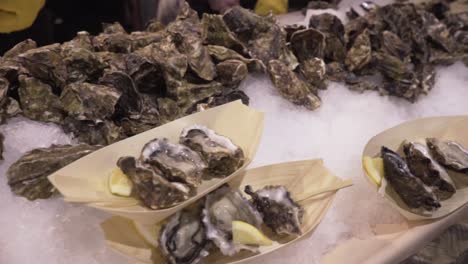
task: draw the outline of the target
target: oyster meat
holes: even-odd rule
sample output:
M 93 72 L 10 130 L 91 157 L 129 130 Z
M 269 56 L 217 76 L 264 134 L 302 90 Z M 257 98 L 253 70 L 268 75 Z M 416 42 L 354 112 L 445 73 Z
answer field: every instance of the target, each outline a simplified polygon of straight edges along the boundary
M 426 145 L 415 142 L 404 142 L 403 148 L 410 171 L 432 189 L 440 200 L 445 200 L 451 197 L 456 191 L 454 184 L 446 170 L 432 158 Z
M 183 145 L 170 143 L 167 138 L 155 139 L 149 142 L 143 147 L 140 159 L 142 162 L 153 166 L 162 171 L 164 177 L 171 182 L 178 182 L 186 184 L 192 187 L 200 186 L 203 174 L 206 168 L 206 164 L 198 153 Z
M 262 214 L 265 225 L 272 229 L 276 234 L 299 235 L 302 233 L 301 228 L 304 212 L 303 208 L 292 199 L 287 189 L 283 186 L 267 186 L 256 191 L 248 184 L 245 188 L 245 193 L 251 196 L 254 204 L 260 213 Z
M 445 166 L 449 168 L 463 173 L 468 174 L 468 150 L 466 149 L 460 144 L 454 141 L 448 140 L 443 140 L 435 138 L 427 138 L 426 141 L 430 151 L 434 158 L 440 163 Z
M 152 209 L 160 209 L 174 206 L 188 199 L 191 190 L 189 187 L 181 183 L 175 182 L 170 182 L 163 177 L 161 172 L 153 167 L 145 166 L 138 161 L 133 157 L 123 157 L 118 160 L 117 164 L 124 174 L 127 175 L 133 184 L 135 190 L 134 191 L 143 204 Z
M 233 190 L 226 184 L 206 196 L 205 205 L 202 216 L 206 230 L 207 238 L 213 241 L 215 245 L 219 248 L 222 254 L 232 256 L 241 250 L 244 249 L 256 252 L 258 248 L 240 244 L 234 244 L 232 240 L 232 221 L 242 221 L 259 228 L 262 223 L 262 218 L 260 214 L 250 202 L 242 196 L 242 194 L 238 191 Z
M 180 143 L 187 146 L 201 155 L 205 160 L 208 166 L 207 171 L 214 176 L 219 177 L 224 177 L 229 175 L 243 165 L 244 161 L 244 154 L 241 148 L 237 146 L 229 139 L 216 133 L 216 132 L 204 126 L 197 125 L 187 127 L 183 130 L 180 136 Z
M 201 209 L 197 207 L 190 209 L 185 209 L 178 212 L 169 219 L 166 224 L 162 227 L 159 238 L 159 246 L 163 254 L 169 263 L 174 264 L 195 264 L 200 262 L 205 257 L 209 255 L 210 242 L 206 236 L 206 231 L 204 226 L 200 220 L 201 216 Z
M 407 164 L 403 158 L 395 152 L 385 147 L 382 147 L 381 154 L 384 165 L 384 177 L 407 206 L 415 210 L 423 209 L 429 211 L 435 211 L 441 206 L 439 201 L 433 191 L 411 172 Z
M 65 166 L 86 155 L 100 148 L 102 146 L 92 146 L 85 144 L 80 144 L 75 146 L 67 145 L 53 145 L 48 148 L 39 148 L 26 153 L 21 158 L 11 165 L 7 172 L 8 183 L 13 192 L 17 195 L 25 197 L 29 200 L 34 200 L 39 198 L 43 199 L 48 198 L 55 193 L 55 189 L 46 177 Z

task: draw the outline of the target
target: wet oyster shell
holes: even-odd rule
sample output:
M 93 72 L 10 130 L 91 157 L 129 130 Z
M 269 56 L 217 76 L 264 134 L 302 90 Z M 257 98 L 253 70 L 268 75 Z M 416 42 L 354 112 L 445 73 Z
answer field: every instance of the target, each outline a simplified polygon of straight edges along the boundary
M 283 186 L 267 186 L 261 189 L 254 191 L 250 185 L 245 186 L 245 193 L 251 196 L 254 204 L 259 212 L 262 214 L 265 225 L 272 229 L 276 234 L 283 235 L 302 235 L 301 226 L 303 219 L 304 209 L 291 198 L 287 189 Z
M 115 88 L 107 86 L 94 84 L 84 82 L 82 83 L 71 83 L 65 87 L 60 97 L 60 100 L 64 108 L 68 115 L 78 120 L 84 120 L 91 121 L 98 123 L 107 118 L 112 116 L 115 110 L 115 107 L 121 95 Z
M 65 112 L 59 99 L 59 97 L 52 92 L 52 88 L 48 85 L 35 78 L 24 75 L 19 75 L 19 82 L 20 85 L 18 90 L 21 107 L 25 116 L 33 120 L 48 122 L 61 123 L 65 115 Z
M 132 181 L 135 195 L 142 201 L 144 205 L 152 209 L 160 209 L 172 207 L 188 199 L 191 191 L 189 187 L 180 183 L 171 183 L 162 176 L 162 173 L 154 168 L 144 166 L 133 157 L 123 157 L 118 160 L 117 165 L 122 171 Z
M 192 209 L 185 209 L 176 213 L 176 214 L 169 218 L 166 224 L 162 227 L 159 238 L 159 243 L 161 251 L 169 263 L 174 264 L 195 264 L 200 262 L 205 257 L 209 255 L 210 243 L 206 236 L 206 228 L 200 220 L 201 216 L 201 209 L 197 207 Z
M 366 28 L 361 34 L 357 36 L 351 48 L 348 52 L 346 56 L 345 63 L 346 66 L 349 71 L 354 71 L 359 70 L 366 66 L 370 62 L 372 58 L 371 45 L 369 34 Z
M 92 121 L 82 120 L 77 120 L 71 117 L 66 117 L 62 125 L 62 127 L 66 133 L 70 133 L 80 142 L 86 143 L 92 145 L 108 145 L 116 142 L 125 138 L 122 128 L 116 125 L 113 121 L 109 120 L 105 120 L 98 123 Z
M 429 149 L 423 144 L 415 142 L 404 142 L 403 147 L 409 169 L 415 176 L 422 180 L 425 184 L 431 188 L 440 200 L 446 200 L 455 194 L 456 190 L 455 186 L 446 170 L 440 165 L 430 156 Z
M 23 67 L 34 77 L 38 79 L 55 87 L 63 87 L 66 81 L 67 77 L 67 71 L 61 55 L 61 49 L 59 44 L 53 44 L 51 45 L 29 50 L 24 53 L 20 54 L 17 58 L 21 65 Z
M 317 30 L 312 28 L 300 30 L 293 33 L 291 37 L 291 46 L 294 53 L 300 62 L 313 58 L 323 58 L 325 53 L 325 44 L 326 46 L 325 38 L 326 38 L 324 34 Z
M 221 15 L 214 15 L 205 13 L 202 18 L 203 32 L 202 39 L 204 39 L 204 43 L 210 45 L 215 45 L 222 46 L 226 48 L 231 49 L 242 54 L 246 54 L 247 50 L 245 46 L 239 41 L 229 29 L 225 23 Z
M 30 39 L 23 40 L 25 41 L 20 42 L 10 49 L 3 54 L 3 58 L 13 58 L 19 55 L 20 54 L 25 52 L 29 50 L 37 48 L 37 45 L 35 41 Z
M 240 83 L 247 77 L 248 73 L 247 65 L 243 62 L 239 60 L 226 60 L 216 65 L 217 76 L 216 81 L 220 82 L 225 87 L 233 89 L 239 86 Z
M 295 73 L 289 69 L 287 65 L 278 60 L 271 60 L 268 65 L 268 71 L 271 79 L 273 83 L 283 97 L 295 104 L 303 106 L 310 110 L 314 110 L 319 107 L 320 107 L 321 103 L 320 98 L 310 91 L 314 89 L 305 82 L 297 77 Z
M 86 155 L 100 148 L 100 146 L 92 146 L 85 144 L 80 144 L 75 146 L 67 145 L 60 146 L 54 145 L 48 148 L 43 148 L 35 149 L 24 154 L 21 158 L 11 165 L 7 172 L 8 183 L 12 191 L 17 195 L 25 197 L 29 200 L 42 199 L 48 198 L 56 192 L 54 187 L 46 177 L 65 166 Z
M 412 174 L 406 162 L 396 153 L 386 147 L 382 147 L 381 154 L 384 164 L 384 176 L 387 181 L 406 205 L 413 210 L 419 210 L 423 209 L 429 211 L 436 211 L 441 205 L 433 191 L 428 187 L 418 178 Z
M 243 165 L 244 161 L 244 154 L 241 148 L 235 145 L 230 139 L 220 135 L 214 131 L 204 126 L 198 125 L 194 125 L 185 128 L 181 133 L 179 142 L 200 154 L 205 160 L 208 166 L 207 169 L 210 174 L 216 177 L 225 177 L 231 174 Z
M 426 142 L 433 157 L 440 163 L 446 167 L 463 173 L 468 174 L 468 150 L 466 149 L 460 144 L 454 141 L 448 140 L 443 140 L 435 138 L 427 138 Z
M 204 171 L 207 168 L 205 163 L 198 153 L 183 145 L 175 144 L 169 142 L 168 139 L 154 139 L 146 144 L 143 148 L 140 159 L 143 163 L 153 166 L 162 171 L 164 177 L 171 182 L 177 182 L 186 184 L 192 187 L 196 187 L 200 185 Z
M 310 85 L 319 89 L 326 89 L 325 79 L 326 69 L 326 65 L 324 61 L 322 59 L 318 58 L 312 58 L 305 61 L 300 65 L 299 69 L 301 73 Z M 316 91 L 313 92 L 316 93 Z
M 258 248 L 240 244 L 234 244 L 232 241 L 232 221 L 236 220 L 245 222 L 259 228 L 262 223 L 262 218 L 260 214 L 250 202 L 244 198 L 240 192 L 232 190 L 227 184 L 226 184 L 206 196 L 205 205 L 202 215 L 202 220 L 205 226 L 207 238 L 213 241 L 213 242 L 220 250 L 222 254 L 232 256 L 241 250 L 244 249 L 256 252 Z

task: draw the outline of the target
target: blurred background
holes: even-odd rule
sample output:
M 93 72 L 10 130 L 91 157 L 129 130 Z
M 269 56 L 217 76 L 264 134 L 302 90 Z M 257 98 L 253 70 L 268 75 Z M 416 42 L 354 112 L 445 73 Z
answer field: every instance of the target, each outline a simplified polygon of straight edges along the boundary
M 143 30 L 147 22 L 157 16 L 166 20 L 171 17 L 171 12 L 180 0 L 57 0 L 46 0 L 42 9 L 38 12 L 32 25 L 28 28 L 8 33 L 0 33 L 0 55 L 19 42 L 29 38 L 35 40 L 39 46 L 60 42 L 68 41 L 74 37 L 78 31 L 87 31 L 94 35 L 100 33 L 102 23 L 119 21 L 127 31 Z M 187 2 L 200 14 L 206 13 L 219 13 L 224 8 L 239 4 L 247 8 L 254 9 L 259 1 L 264 6 L 273 7 L 273 13 L 283 13 L 289 10 L 296 10 L 305 7 L 309 1 L 305 0 L 263 0 L 257 1 L 253 0 L 192 0 Z M 42 0 L 15 0 L 14 3 L 20 3 L 37 2 Z M 0 23 L 2 23 L 2 13 L 5 9 L 0 1 Z

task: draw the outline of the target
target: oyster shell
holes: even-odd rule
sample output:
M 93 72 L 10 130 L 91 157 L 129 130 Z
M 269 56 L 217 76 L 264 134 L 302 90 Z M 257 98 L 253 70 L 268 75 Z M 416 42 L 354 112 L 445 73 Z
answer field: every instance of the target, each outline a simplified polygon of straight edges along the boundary
M 60 100 L 64 108 L 68 115 L 78 120 L 84 120 L 91 121 L 98 123 L 107 118 L 112 116 L 115 110 L 115 107 L 121 95 L 115 88 L 107 86 L 94 84 L 84 82 L 82 83 L 71 83 L 65 87 L 60 97 Z
M 346 56 L 345 63 L 349 71 L 354 71 L 359 70 L 366 66 L 370 62 L 372 58 L 371 45 L 369 34 L 367 29 L 357 36 L 351 48 L 348 52 Z
M 205 227 L 200 220 L 201 216 L 201 209 L 197 207 L 192 209 L 185 209 L 176 213 L 176 214 L 169 218 L 167 222 L 160 231 L 159 244 L 161 251 L 169 263 L 174 264 L 195 264 L 200 262 L 205 257 L 209 255 L 210 243 L 206 236 L 206 232 Z
M 293 34 L 297 31 L 306 29 L 307 28 L 303 25 L 293 24 L 295 25 L 285 25 L 283 28 L 286 33 L 286 42 L 290 42 L 292 34 Z
M 421 180 L 412 174 L 406 162 L 396 153 L 386 147 L 382 147 L 381 154 L 384 165 L 384 176 L 387 181 L 392 187 L 405 204 L 413 210 L 418 210 L 423 209 L 429 211 L 435 211 L 441 206 L 436 196 L 431 189 L 424 184 Z
M 411 52 L 411 48 L 408 43 L 404 43 L 397 35 L 390 31 L 386 31 L 388 30 L 382 32 L 381 44 L 382 50 L 382 51 L 398 58 L 401 60 L 405 60 L 409 56 Z
M 217 76 L 216 80 L 226 87 L 232 89 L 238 87 L 241 82 L 247 77 L 248 73 L 247 65 L 243 62 L 239 60 L 226 60 L 216 65 Z
M 253 202 L 259 212 L 262 214 L 265 225 L 272 229 L 276 234 L 299 235 L 302 233 L 301 228 L 304 212 L 303 208 L 294 201 L 290 196 L 290 194 L 284 186 L 267 186 L 256 191 L 248 184 L 245 188 L 244 192 L 252 197 Z
M 95 81 L 101 76 L 103 71 L 106 66 L 105 62 L 91 50 L 86 49 L 82 48 L 71 48 L 67 49 L 63 47 L 62 48 L 63 63 L 66 65 L 67 75 L 67 83 L 74 82 Z
M 106 51 L 118 53 L 129 53 L 132 49 L 132 40 L 130 36 L 123 28 L 118 22 L 111 24 L 103 24 L 103 33 L 99 34 L 100 35 L 94 37 L 92 42 L 94 47 L 97 51 Z
M 256 252 L 258 248 L 240 244 L 234 244 L 232 241 L 232 221 L 236 220 L 245 222 L 259 228 L 262 223 L 262 218 L 260 214 L 250 202 L 243 197 L 239 191 L 234 191 L 226 184 L 206 196 L 205 205 L 202 216 L 202 220 L 205 226 L 207 238 L 213 241 L 215 245 L 219 248 L 222 254 L 232 256 L 241 250 L 244 249 Z
M 169 142 L 168 139 L 154 139 L 146 144 L 143 148 L 140 159 L 143 163 L 148 164 L 157 168 L 162 171 L 164 177 L 171 182 L 177 182 L 186 184 L 192 187 L 196 187 L 200 185 L 204 171 L 207 167 L 205 163 L 198 153 L 183 145 L 175 144 Z
M 311 92 L 315 89 L 302 80 L 298 78 L 294 72 L 289 69 L 287 65 L 278 60 L 271 60 L 268 65 L 268 71 L 271 79 L 273 83 L 283 97 L 295 104 L 303 106 L 310 110 L 314 110 L 320 106 L 321 104 L 320 98 Z
M 309 84 L 320 89 L 326 89 L 325 79 L 326 69 L 326 65 L 324 61 L 322 59 L 318 58 L 310 58 L 312 59 L 308 59 L 301 64 L 299 68 L 300 71 Z
M 214 15 L 204 13 L 201 22 L 203 26 L 203 34 L 202 38 L 206 44 L 211 45 L 217 45 L 222 46 L 226 48 L 231 49 L 242 54 L 246 54 L 247 50 L 245 46 L 239 41 L 229 29 L 225 23 L 221 15 Z
M 138 91 L 144 93 L 156 94 L 161 96 L 165 96 L 165 91 L 166 87 L 162 69 L 160 65 L 154 63 L 145 55 L 137 53 L 132 53 L 125 56 L 125 61 L 126 71 L 133 80 L 135 84 Z
M 139 162 L 133 157 L 122 157 L 118 160 L 117 164 L 124 174 L 128 176 L 134 187 L 133 191 L 143 203 L 146 206 L 152 209 L 160 209 L 172 207 L 188 199 L 191 192 L 190 188 L 182 183 L 170 182 L 163 177 L 161 172 L 153 167 L 146 167 Z
M 460 144 L 454 141 L 448 140 L 443 140 L 435 138 L 427 138 L 426 142 L 432 155 L 438 162 L 447 167 L 456 171 L 462 172 L 468 175 L 468 150 L 466 149 Z
M 323 58 L 325 53 L 324 52 L 326 43 L 325 40 L 325 35 L 319 31 L 310 27 L 309 29 L 299 30 L 293 33 L 291 37 L 291 46 L 294 53 L 298 59 L 301 63 L 307 59 L 316 58 Z
M 123 134 L 122 128 L 116 125 L 113 121 L 109 120 L 104 120 L 98 123 L 92 121 L 82 120 L 77 120 L 71 117 L 66 117 L 63 122 L 62 127 L 66 133 L 72 133 L 75 138 L 80 142 L 86 143 L 92 145 L 106 145 L 114 143 L 126 137 Z
M 244 162 L 244 154 L 241 148 L 235 145 L 230 139 L 220 135 L 214 131 L 202 125 L 195 125 L 184 128 L 182 131 L 180 137 L 180 143 L 187 146 L 201 155 L 205 160 L 208 166 L 207 169 L 210 174 L 219 177 L 224 177 L 229 175 L 242 166 Z
M 455 185 L 454 184 L 446 170 L 440 165 L 430 156 L 429 149 L 423 144 L 415 142 L 404 142 L 403 147 L 409 169 L 417 177 L 422 180 L 425 184 L 431 188 L 440 200 L 445 200 L 451 197 L 456 191 Z
M 233 59 L 238 60 L 243 62 L 247 65 L 249 72 L 264 72 L 266 68 L 264 64 L 260 60 L 256 59 L 250 59 L 246 58 L 240 54 L 235 51 L 221 46 L 209 45 L 207 47 L 208 51 L 213 58 L 217 61 L 220 62 Z
M 23 40 L 25 41 L 20 42 L 10 49 L 3 54 L 3 59 L 8 58 L 13 58 L 19 55 L 20 54 L 25 52 L 29 50 L 37 48 L 37 45 L 35 41 L 30 39 Z
M 24 154 L 21 158 L 11 165 L 7 172 L 8 183 L 12 191 L 17 195 L 25 197 L 29 200 L 42 199 L 48 198 L 55 193 L 55 189 L 46 177 L 65 166 L 86 155 L 100 148 L 102 146 L 92 146 L 85 144 L 80 144 L 75 146 L 67 145 L 60 146 L 58 145 L 52 145 L 52 147 L 35 149 Z
M 61 123 L 65 115 L 64 110 L 58 96 L 52 93 L 52 88 L 48 85 L 35 78 L 24 75 L 19 75 L 19 82 L 20 86 L 18 90 L 21 107 L 25 116 L 33 120 L 48 122 Z
M 327 13 L 324 13 L 319 15 L 315 15 L 311 17 L 309 23 L 309 27 L 314 28 L 325 34 L 325 41 L 326 43 L 324 51 L 324 58 L 328 60 L 333 61 L 343 62 L 346 56 L 346 49 L 344 43 L 344 26 L 339 18 L 331 14 Z

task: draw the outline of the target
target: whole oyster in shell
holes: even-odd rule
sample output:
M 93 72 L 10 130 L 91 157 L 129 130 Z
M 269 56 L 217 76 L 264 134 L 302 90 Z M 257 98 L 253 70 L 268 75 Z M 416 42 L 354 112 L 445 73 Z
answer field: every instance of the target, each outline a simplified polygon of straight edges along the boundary
M 161 209 L 174 206 L 188 199 L 191 191 L 189 187 L 181 183 L 174 182 L 170 182 L 163 177 L 161 172 L 154 168 L 147 166 L 146 167 L 133 157 L 123 157 L 118 160 L 117 164 L 124 174 L 127 175 L 133 184 L 135 193 L 143 203 L 143 204 L 152 209 Z
M 371 43 L 368 30 L 366 29 L 361 34 L 357 36 L 351 48 L 348 52 L 346 56 L 345 63 L 349 71 L 354 71 L 362 69 L 365 66 L 371 61 L 372 57 Z
M 466 149 L 460 144 L 454 141 L 448 140 L 443 140 L 435 138 L 427 138 L 426 141 L 430 151 L 433 156 L 438 162 L 447 167 L 456 171 L 462 172 L 468 175 L 468 150 Z
M 196 208 L 186 209 L 178 212 L 168 219 L 167 223 L 161 228 L 159 239 L 159 246 L 164 256 L 170 264 L 194 264 L 198 263 L 209 254 L 210 242 L 206 236 L 206 231 L 205 227 L 201 221 L 201 209 L 197 206 Z
M 244 154 L 241 148 L 235 145 L 230 139 L 220 135 L 214 131 L 204 126 L 198 125 L 194 125 L 188 127 L 183 130 L 180 136 L 180 143 L 187 146 L 201 155 L 205 160 L 208 166 L 207 170 L 211 174 L 218 177 L 224 177 L 229 175 L 243 165 L 244 161 Z
M 222 254 L 232 256 L 241 250 L 244 249 L 256 252 L 258 248 L 240 244 L 234 244 L 232 240 L 232 221 L 236 220 L 245 222 L 259 228 L 262 223 L 262 218 L 260 214 L 250 202 L 243 197 L 239 191 L 232 190 L 227 184 L 226 184 L 206 196 L 205 205 L 203 211 L 202 220 L 206 228 L 207 238 L 213 241 L 215 245 L 219 248 Z
M 381 154 L 384 165 L 384 177 L 407 206 L 414 210 L 418 210 L 423 209 L 429 211 L 435 211 L 441 206 L 436 196 L 433 191 L 411 172 L 406 162 L 395 152 L 385 147 L 382 147 Z
M 200 185 L 204 171 L 206 168 L 206 164 L 198 153 L 183 145 L 170 143 L 167 138 L 155 139 L 149 142 L 143 147 L 140 159 L 142 162 L 153 166 L 162 171 L 164 177 L 171 182 L 178 182 L 186 184 L 192 187 L 196 187 Z
M 55 189 L 46 177 L 65 166 L 86 155 L 100 148 L 102 146 L 92 146 L 85 144 L 80 144 L 75 146 L 67 145 L 53 145 L 48 148 L 43 148 L 35 149 L 24 154 L 21 158 L 11 165 L 7 172 L 8 183 L 13 192 L 17 195 L 25 197 L 29 200 L 42 199 L 48 198 L 55 193 Z
M 273 60 L 269 62 L 268 69 L 269 74 L 272 81 L 275 86 L 283 97 L 295 104 L 303 106 L 310 110 L 314 110 L 321 106 L 321 101 L 319 97 L 313 93 L 315 89 L 304 81 L 298 78 L 295 72 L 291 71 L 285 64 L 278 60 Z
M 240 83 L 246 78 L 248 74 L 248 70 L 247 65 L 243 62 L 239 60 L 226 60 L 216 65 L 217 76 L 216 80 L 228 88 L 234 89 L 239 86 Z
M 457 191 L 454 184 L 446 170 L 433 159 L 430 155 L 429 150 L 426 145 L 415 142 L 404 142 L 403 147 L 406 158 L 410 171 L 432 189 L 440 200 L 445 200 L 451 197 Z
M 302 220 L 303 222 L 304 209 L 292 199 L 287 189 L 283 186 L 267 186 L 256 191 L 248 184 L 245 188 L 245 193 L 251 196 L 254 204 L 259 212 L 262 214 L 264 223 L 277 234 L 295 235 L 299 235 L 302 233 L 301 228 Z

